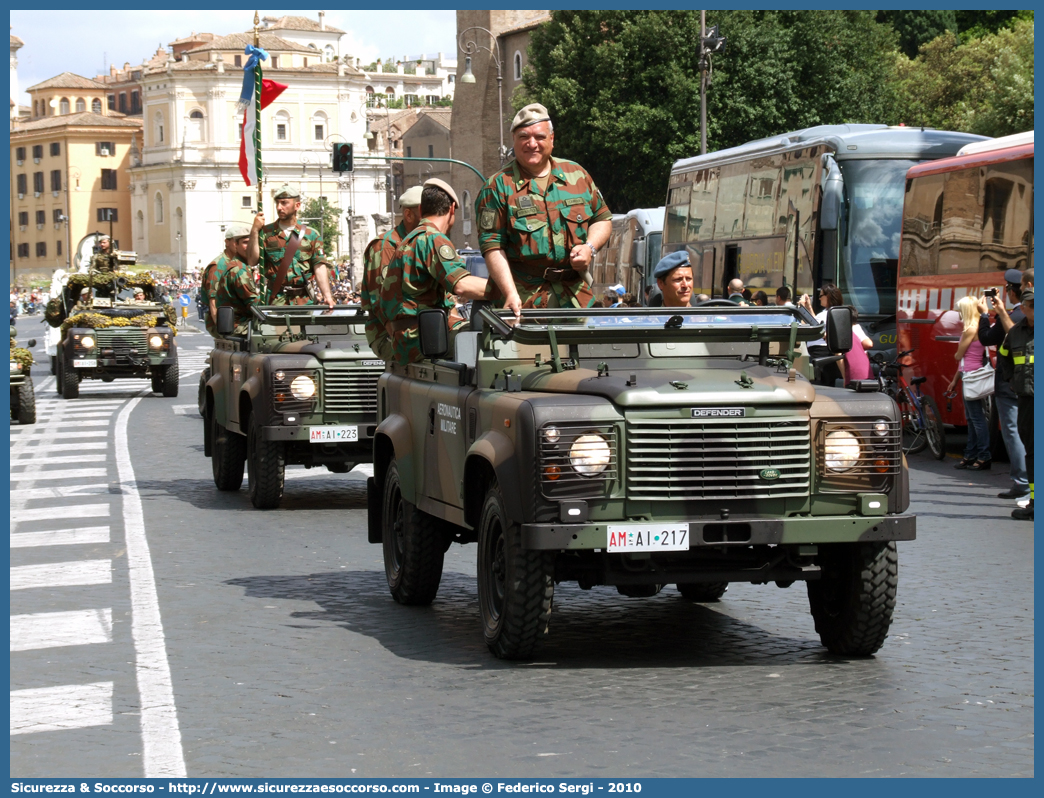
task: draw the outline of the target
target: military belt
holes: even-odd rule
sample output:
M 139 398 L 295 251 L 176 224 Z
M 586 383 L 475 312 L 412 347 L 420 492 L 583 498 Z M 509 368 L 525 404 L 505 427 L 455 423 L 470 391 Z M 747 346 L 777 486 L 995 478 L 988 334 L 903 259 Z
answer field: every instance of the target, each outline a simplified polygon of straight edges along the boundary
M 404 331 L 417 329 L 418 325 L 417 318 L 408 316 L 386 322 L 384 326 L 389 335 Z
M 542 265 L 515 262 L 509 264 L 512 269 L 519 271 L 533 277 L 538 277 L 551 282 L 558 282 L 569 281 L 577 279 L 582 275 L 574 269 L 568 268 L 547 267 Z
M 288 297 L 302 297 L 306 296 L 306 288 L 303 286 L 285 286 L 281 289 L 280 293 Z

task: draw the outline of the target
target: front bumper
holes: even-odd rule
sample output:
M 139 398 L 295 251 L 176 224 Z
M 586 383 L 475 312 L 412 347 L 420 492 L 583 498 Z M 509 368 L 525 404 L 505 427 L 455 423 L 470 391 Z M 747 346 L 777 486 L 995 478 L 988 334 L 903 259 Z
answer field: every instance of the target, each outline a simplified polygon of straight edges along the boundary
M 825 516 L 776 519 L 751 519 L 735 518 L 725 521 L 689 521 L 690 550 L 706 547 L 768 545 L 845 543 L 915 539 L 916 519 L 914 515 L 870 516 Z M 620 526 L 628 522 L 609 521 L 572 524 L 522 524 L 522 548 L 532 550 L 606 550 L 609 525 Z
M 345 446 L 364 446 L 368 448 L 372 446 L 372 439 L 375 433 L 377 424 L 367 423 L 348 422 L 342 425 L 325 424 L 279 425 L 266 426 L 262 428 L 262 439 L 268 441 L 298 442 L 308 445 L 314 445 L 318 449 L 326 444 L 310 444 L 310 427 L 321 427 L 358 426 L 358 440 L 354 442 L 335 444 Z

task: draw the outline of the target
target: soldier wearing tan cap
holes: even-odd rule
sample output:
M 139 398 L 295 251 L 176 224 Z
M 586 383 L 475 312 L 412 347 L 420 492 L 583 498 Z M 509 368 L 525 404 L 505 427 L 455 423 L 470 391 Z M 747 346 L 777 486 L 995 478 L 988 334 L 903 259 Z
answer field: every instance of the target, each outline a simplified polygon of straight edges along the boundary
M 516 311 L 521 307 L 591 307 L 595 301 L 586 277 L 594 255 L 608 240 L 611 230 L 611 214 L 587 170 L 572 161 L 553 158 L 554 130 L 546 108 L 536 102 L 521 109 L 511 123 L 515 158 L 490 178 L 479 194 L 475 205 L 479 224 L 479 243 L 492 279 L 501 287 L 503 275 L 510 274 L 514 290 L 491 291 L 490 298 Z
M 247 250 L 250 242 L 254 237 L 250 226 L 240 223 L 234 223 L 227 226 L 224 233 L 225 245 L 224 251 L 208 264 L 202 274 L 200 290 L 206 311 L 205 324 L 207 331 L 216 336 L 216 317 L 217 309 L 222 303 L 221 298 L 223 290 L 227 298 L 229 290 L 225 285 L 231 271 L 235 273 L 230 282 L 234 285 L 233 293 L 238 297 L 252 294 L 255 302 L 257 293 L 250 267 L 245 262 Z M 241 307 L 236 314 L 238 323 L 246 320 L 243 316 Z M 226 300 L 224 304 L 232 304 Z
M 309 304 L 308 280 L 314 276 L 322 301 L 331 307 L 335 305 L 329 277 L 329 266 L 323 250 L 323 243 L 318 231 L 297 222 L 297 216 L 301 206 L 300 192 L 288 184 L 284 184 L 272 191 L 278 220 L 266 225 L 263 213 L 257 213 L 254 219 L 252 239 L 246 256 L 249 266 L 258 265 L 264 283 L 263 304 Z
M 380 293 L 385 274 L 398 246 L 405 237 L 416 228 L 420 219 L 422 186 L 412 186 L 399 197 L 399 205 L 402 212 L 402 221 L 387 233 L 372 240 L 363 252 L 364 271 L 360 305 L 369 315 L 365 328 L 368 342 L 373 352 L 386 361 L 392 359 L 392 350 L 389 336 L 385 328 L 386 320 L 381 313 Z

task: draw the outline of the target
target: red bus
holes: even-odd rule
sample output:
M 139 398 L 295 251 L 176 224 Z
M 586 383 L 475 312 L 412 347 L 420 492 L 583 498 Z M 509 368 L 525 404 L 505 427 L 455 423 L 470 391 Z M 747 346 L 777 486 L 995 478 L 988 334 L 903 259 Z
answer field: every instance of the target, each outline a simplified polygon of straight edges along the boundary
M 1033 269 L 1033 131 L 966 145 L 956 156 L 916 165 L 907 172 L 897 286 L 898 351 L 913 349 L 908 376 L 928 378 L 922 389 L 938 403 L 944 424 L 966 425 L 962 396 L 945 399 L 945 389 L 958 366 L 954 358 L 963 328 L 956 305 L 966 295 L 981 296 L 986 289 L 995 288 L 1004 296 L 1004 271 Z

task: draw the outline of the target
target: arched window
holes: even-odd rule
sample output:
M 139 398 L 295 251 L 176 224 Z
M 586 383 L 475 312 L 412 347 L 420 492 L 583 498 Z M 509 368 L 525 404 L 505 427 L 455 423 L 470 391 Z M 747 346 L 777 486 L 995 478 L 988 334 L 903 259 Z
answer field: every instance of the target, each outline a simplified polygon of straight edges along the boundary
M 102 103 L 100 99 L 96 98 L 92 100 L 92 112 L 96 114 L 102 114 Z
M 86 104 L 84 98 L 77 98 L 75 106 L 77 113 L 82 113 L 86 111 Z
M 385 94 L 389 102 L 394 101 L 395 97 L 395 91 L 393 87 L 387 87 L 385 90 Z
M 204 113 L 198 108 L 192 110 L 189 114 L 189 118 L 186 133 L 187 140 L 194 142 L 201 142 L 205 139 L 204 132 L 205 125 L 204 122 Z
M 521 80 L 522 76 L 522 57 L 520 52 L 516 51 L 514 55 L 514 79 L 517 81 Z
M 372 86 L 366 86 L 365 91 L 365 101 L 366 107 L 375 107 L 375 92 Z
M 274 121 L 274 141 L 281 143 L 291 143 L 291 132 L 290 117 L 288 112 L 281 110 L 275 114 Z
M 158 225 L 164 223 L 164 205 L 162 196 L 158 191 L 154 198 L 154 223 Z
M 70 113 L 70 103 L 69 99 L 64 97 L 60 99 L 59 108 L 59 114 L 66 115 Z
M 327 44 L 324 48 L 324 52 L 326 61 L 330 62 L 335 60 L 335 52 L 334 48 L 331 44 Z
M 154 134 L 155 144 L 160 144 L 164 143 L 164 118 L 161 111 L 157 111 L 154 117 Z
M 312 116 L 313 139 L 316 142 L 324 142 L 328 125 L 327 115 L 322 111 L 318 111 Z

